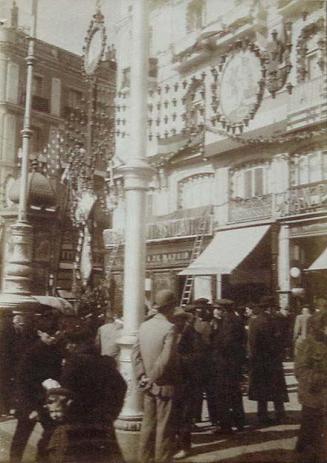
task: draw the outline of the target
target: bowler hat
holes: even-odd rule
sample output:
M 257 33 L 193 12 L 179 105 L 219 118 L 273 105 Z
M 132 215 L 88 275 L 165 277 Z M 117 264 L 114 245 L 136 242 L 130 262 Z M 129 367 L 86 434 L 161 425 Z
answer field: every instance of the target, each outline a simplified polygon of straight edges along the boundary
M 156 294 L 155 299 L 155 303 L 158 305 L 157 310 L 160 311 L 161 309 L 166 307 L 172 305 L 176 304 L 176 299 L 175 295 L 172 290 L 166 289 L 162 289 L 164 290 L 159 290 Z

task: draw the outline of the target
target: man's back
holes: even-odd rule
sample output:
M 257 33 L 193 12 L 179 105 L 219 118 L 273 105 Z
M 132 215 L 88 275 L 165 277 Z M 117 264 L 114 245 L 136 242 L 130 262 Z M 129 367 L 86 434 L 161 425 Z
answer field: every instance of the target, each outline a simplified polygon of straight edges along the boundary
M 140 350 L 143 361 L 146 374 L 148 376 L 157 382 L 169 383 L 173 378 L 169 369 L 174 359 L 174 350 L 176 349 L 177 339 L 176 331 L 174 325 L 168 321 L 164 315 L 158 313 L 141 325 L 139 335 Z

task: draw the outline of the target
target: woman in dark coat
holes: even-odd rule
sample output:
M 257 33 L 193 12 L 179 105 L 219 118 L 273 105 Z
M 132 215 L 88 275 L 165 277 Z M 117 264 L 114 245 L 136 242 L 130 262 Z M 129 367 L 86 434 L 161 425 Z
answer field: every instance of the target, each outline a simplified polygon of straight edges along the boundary
M 270 306 L 266 303 L 260 303 L 257 309 L 258 313 L 256 317 L 250 320 L 248 337 L 249 357 L 249 399 L 258 402 L 258 408 L 257 413 L 260 424 L 270 424 L 267 408 L 267 402 L 272 401 L 274 405 L 277 422 L 285 418 L 284 402 L 288 402 L 288 397 L 282 362 L 283 346 L 281 345 L 277 329 L 273 319 L 270 313 Z
M 125 382 L 118 370 L 114 359 L 108 356 L 100 356 L 87 333 L 82 330 L 80 332 L 71 334 L 69 345 L 70 352 L 67 356 L 60 380 L 61 389 L 68 392 L 69 400 L 65 408 L 65 414 L 63 420 L 54 432 L 49 445 L 49 463 L 78 463 L 123 463 L 123 458 L 118 445 L 113 424 L 117 418 L 122 408 L 127 387 Z

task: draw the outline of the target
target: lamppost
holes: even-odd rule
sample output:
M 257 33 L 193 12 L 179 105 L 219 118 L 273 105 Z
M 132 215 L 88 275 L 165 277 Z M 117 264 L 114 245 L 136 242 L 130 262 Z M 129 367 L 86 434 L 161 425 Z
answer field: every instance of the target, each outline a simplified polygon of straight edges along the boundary
M 124 318 L 124 325 L 123 334 L 120 340 L 121 352 L 120 361 L 121 371 L 128 384 L 128 389 L 123 410 L 116 424 L 118 438 L 125 453 L 126 461 L 135 461 L 137 442 L 137 437 L 133 431 L 139 430 L 142 416 L 142 409 L 140 397 L 132 380 L 133 376 L 131 368 L 131 350 L 136 338 L 139 326 L 143 320 L 145 299 L 145 209 L 146 193 L 153 171 L 146 159 L 147 101 L 148 75 L 148 21 L 147 8 L 148 0 L 138 0 L 133 3 L 133 23 L 130 102 L 131 113 L 130 150 L 126 164 L 119 169 L 124 178 L 124 183 L 126 206 L 125 240 L 124 277 L 123 314 Z
M 21 172 L 19 196 L 18 215 L 17 222 L 11 228 L 12 251 L 4 270 L 4 287 L 0 299 L 1 308 L 15 309 L 19 311 L 29 310 L 37 305 L 36 301 L 31 295 L 32 252 L 33 246 L 33 229 L 27 218 L 28 200 L 29 151 L 30 145 L 30 141 L 32 133 L 31 128 L 32 87 L 33 81 L 33 70 L 35 58 L 34 53 L 34 45 L 36 32 L 37 16 L 37 1 L 33 0 L 32 19 L 32 23 L 31 32 L 29 38 L 28 51 L 26 59 L 27 65 L 26 95 L 23 128 L 22 132 L 22 153 Z

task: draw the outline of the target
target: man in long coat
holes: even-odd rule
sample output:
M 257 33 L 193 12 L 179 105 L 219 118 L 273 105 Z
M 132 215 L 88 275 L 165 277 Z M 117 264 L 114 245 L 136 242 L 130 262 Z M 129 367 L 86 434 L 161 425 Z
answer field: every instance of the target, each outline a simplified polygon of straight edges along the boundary
M 254 318 L 250 320 L 248 337 L 249 351 L 249 399 L 259 402 L 257 412 L 260 424 L 270 424 L 267 408 L 267 402 L 271 400 L 274 404 L 276 420 L 281 422 L 285 417 L 284 402 L 288 402 L 288 397 L 282 362 L 283 347 L 280 343 L 280 339 L 273 319 L 271 315 L 271 301 L 266 299 L 259 304 L 257 309 L 258 315 Z
M 245 329 L 244 322 L 236 311 L 234 302 L 227 299 L 222 299 L 217 301 L 218 305 L 224 309 L 220 331 L 214 338 L 212 343 L 214 366 L 216 370 L 217 392 L 217 403 L 220 425 L 223 432 L 231 432 L 233 424 L 239 431 L 243 429 L 245 422 L 245 415 L 244 411 L 241 387 L 242 369 L 245 362 Z
M 132 360 L 135 376 L 140 388 L 144 390 L 144 413 L 140 435 L 139 450 L 139 463 L 171 463 L 175 448 L 174 441 L 176 429 L 176 419 L 174 405 L 174 397 L 179 379 L 179 373 L 177 351 L 179 337 L 175 326 L 170 321 L 176 305 L 176 299 L 174 293 L 169 290 L 160 290 L 155 297 L 158 312 L 141 324 L 139 332 L 139 337 L 133 349 Z

